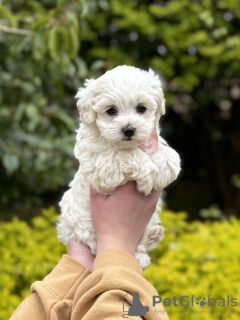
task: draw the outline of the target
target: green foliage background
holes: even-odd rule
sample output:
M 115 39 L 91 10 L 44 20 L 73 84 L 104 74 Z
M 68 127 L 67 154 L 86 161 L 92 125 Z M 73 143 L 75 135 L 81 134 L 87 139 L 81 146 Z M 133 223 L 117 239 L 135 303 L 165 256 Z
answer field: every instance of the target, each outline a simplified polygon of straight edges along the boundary
M 78 120 L 74 97 L 85 78 L 97 77 L 110 68 L 123 64 L 128 64 L 143 68 L 153 68 L 163 80 L 168 109 L 161 122 L 162 134 L 173 147 L 181 154 L 183 171 L 177 182 L 168 188 L 168 204 L 175 210 L 185 209 L 194 218 L 199 218 L 199 209 L 211 209 L 212 204 L 227 215 L 231 214 L 240 215 L 240 178 L 239 174 L 240 162 L 240 128 L 239 123 L 240 75 L 240 5 L 238 0 L 225 1 L 221 0 L 172 0 L 168 1 L 114 0 L 31 1 L 15 0 L 0 0 L 0 149 L 0 206 L 7 215 L 14 211 L 24 215 L 32 211 L 36 212 L 41 206 L 57 203 L 76 169 L 77 165 L 73 158 L 73 149 Z M 188 189 L 188 198 L 184 195 Z
M 16 217 L 10 222 L 1 223 L 0 234 L 0 271 L 0 319 L 5 320 L 9 319 L 13 312 L 17 307 L 26 297 L 30 295 L 30 286 L 34 281 L 41 280 L 48 274 L 59 261 L 61 257 L 66 251 L 66 247 L 61 244 L 58 240 L 55 225 L 57 218 L 57 213 L 53 207 L 43 211 L 41 216 L 33 218 L 30 225 L 25 222 L 20 220 Z
M 56 238 L 55 226 L 56 214 L 55 208 L 42 211 L 41 208 L 57 204 L 78 166 L 73 157 L 73 150 L 78 120 L 74 97 L 86 78 L 97 77 L 109 69 L 122 64 L 154 69 L 162 79 L 167 102 L 167 113 L 160 121 L 162 136 L 181 154 L 183 170 L 178 180 L 167 189 L 167 204 L 173 211 L 163 211 L 162 218 L 166 231 L 165 239 L 153 253 L 153 265 L 146 270 L 144 276 L 158 289 L 160 296 L 169 297 L 185 294 L 205 296 L 209 294 L 216 298 L 228 295 L 239 297 L 239 236 L 240 188 L 240 108 L 240 2 L 236 0 L 150 0 L 87 0 L 41 0 L 0 0 L 0 223 L 0 320 L 6 320 L 22 299 L 28 295 L 31 283 L 44 277 L 53 268 L 65 250 Z M 233 315 L 222 314 L 206 315 L 209 319 L 238 319 L 240 311 L 238 305 Z M 170 319 L 201 319 L 200 315 L 170 315 Z M 189 214 L 178 212 L 183 210 Z
M 180 306 L 178 301 L 178 307 L 172 305 L 165 308 L 169 315 L 170 319 L 186 320 L 211 319 L 238 319 L 240 315 L 240 305 L 233 307 L 227 307 L 227 294 L 232 298 L 236 298 L 235 302 L 239 300 L 240 292 L 240 281 L 239 264 L 240 256 L 238 248 L 239 246 L 239 235 L 240 221 L 233 217 L 228 221 L 221 222 L 217 221 L 213 222 L 207 221 L 204 223 L 197 221 L 190 223 L 187 222 L 187 214 L 184 212 L 172 212 L 168 210 L 164 210 L 160 215 L 166 232 L 163 240 L 152 254 L 152 259 L 153 263 L 144 271 L 145 278 L 155 287 L 159 294 L 163 299 L 177 297 L 178 299 L 182 296 L 188 296 L 189 298 L 181 301 L 184 305 L 189 301 L 189 307 Z M 216 299 L 217 303 L 215 307 L 203 306 L 196 305 L 196 298 L 205 297 L 207 303 L 208 295 L 212 298 Z M 219 306 L 218 303 L 223 303 L 221 299 L 225 299 L 225 306 Z M 204 314 L 200 312 L 209 310 L 214 313 Z M 192 294 L 194 297 L 193 308 L 191 305 L 191 298 Z

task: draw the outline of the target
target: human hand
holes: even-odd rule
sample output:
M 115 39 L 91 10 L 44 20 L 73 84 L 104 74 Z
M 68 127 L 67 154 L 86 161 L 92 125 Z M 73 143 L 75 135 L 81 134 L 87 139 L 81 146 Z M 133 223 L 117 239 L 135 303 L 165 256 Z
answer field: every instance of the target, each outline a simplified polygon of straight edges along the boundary
M 95 257 L 91 252 L 90 248 L 86 245 L 82 243 L 80 243 L 75 239 L 71 239 L 68 244 L 68 255 L 72 257 L 72 258 L 81 263 L 84 267 L 92 272 L 93 268 L 93 264 Z
M 142 144 L 137 148 L 141 148 L 140 149 L 148 154 L 152 154 L 151 155 L 157 152 L 158 148 L 158 134 L 156 128 L 152 131 L 152 133 L 149 140 L 146 144 Z
M 92 220 L 97 239 L 97 254 L 98 254 L 107 249 L 122 249 L 134 255 L 138 243 L 146 228 L 151 217 L 155 210 L 158 199 L 160 195 L 160 191 L 153 191 L 151 195 L 145 196 L 137 191 L 135 182 L 131 181 L 126 184 L 119 187 L 111 194 L 107 198 L 92 189 L 90 190 L 91 210 Z

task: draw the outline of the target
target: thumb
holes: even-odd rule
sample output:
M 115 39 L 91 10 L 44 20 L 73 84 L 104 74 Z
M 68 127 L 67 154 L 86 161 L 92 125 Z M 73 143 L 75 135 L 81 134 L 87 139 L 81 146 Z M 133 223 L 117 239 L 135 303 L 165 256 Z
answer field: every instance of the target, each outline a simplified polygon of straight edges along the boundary
M 150 139 L 150 144 L 149 146 L 153 153 L 155 153 L 158 149 L 158 134 L 156 128 L 155 128 L 152 133 Z
M 96 196 L 100 194 L 91 186 L 90 187 L 90 198 L 96 197 Z

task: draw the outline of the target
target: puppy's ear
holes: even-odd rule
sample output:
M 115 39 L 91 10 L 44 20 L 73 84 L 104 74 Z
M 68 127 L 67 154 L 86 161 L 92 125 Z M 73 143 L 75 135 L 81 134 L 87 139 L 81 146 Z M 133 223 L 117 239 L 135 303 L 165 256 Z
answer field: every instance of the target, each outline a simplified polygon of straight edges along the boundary
M 80 115 L 80 117 L 83 123 L 89 124 L 93 123 L 96 119 L 96 113 L 93 109 L 95 94 L 94 87 L 93 89 L 93 84 L 95 81 L 94 79 L 90 79 L 85 81 L 84 85 L 86 86 L 84 87 L 79 89 L 78 94 L 77 92 L 76 98 L 78 98 L 77 103 L 77 107 L 79 111 Z
M 162 88 L 159 88 L 158 95 L 158 100 L 157 98 L 158 106 L 158 107 L 155 114 L 155 126 L 157 126 L 159 122 L 160 118 L 161 115 L 165 114 L 165 101 L 163 93 Z
M 151 77 L 152 82 L 153 96 L 154 98 L 157 102 L 157 107 L 155 115 L 155 126 L 158 126 L 159 121 L 161 114 L 162 116 L 165 112 L 165 101 L 163 92 L 161 82 L 158 76 L 152 71 L 154 70 L 149 69 L 148 73 L 149 77 Z

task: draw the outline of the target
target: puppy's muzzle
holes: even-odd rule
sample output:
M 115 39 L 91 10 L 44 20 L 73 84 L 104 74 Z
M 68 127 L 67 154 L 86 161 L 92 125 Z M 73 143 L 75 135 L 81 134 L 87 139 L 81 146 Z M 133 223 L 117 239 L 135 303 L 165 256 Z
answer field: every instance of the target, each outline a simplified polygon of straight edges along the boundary
M 128 138 L 132 138 L 132 137 L 135 133 L 136 129 L 128 125 L 129 126 L 127 126 L 123 128 L 122 129 L 122 133 L 123 133 L 125 138 L 130 139 Z

